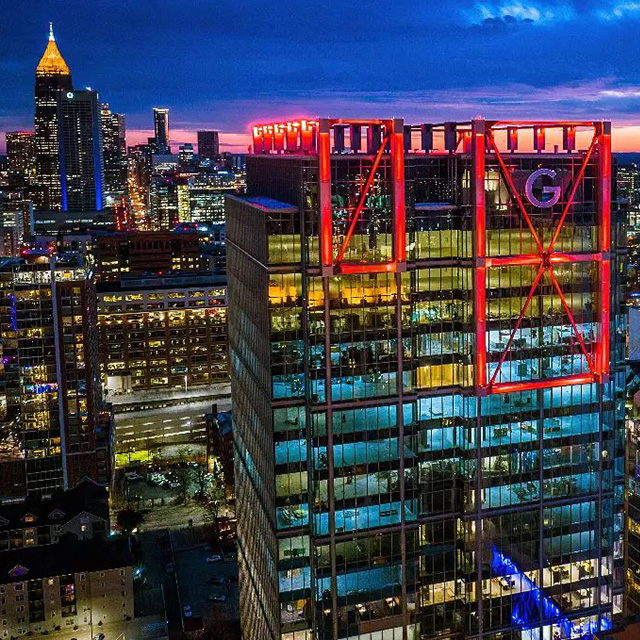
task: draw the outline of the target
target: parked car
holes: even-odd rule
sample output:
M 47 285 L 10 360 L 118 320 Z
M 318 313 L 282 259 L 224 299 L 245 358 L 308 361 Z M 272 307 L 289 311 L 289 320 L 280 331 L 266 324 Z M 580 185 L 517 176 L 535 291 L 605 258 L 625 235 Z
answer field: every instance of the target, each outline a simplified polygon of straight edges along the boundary
M 183 616 L 186 617 L 192 617 L 193 613 L 192 611 L 192 607 L 189 605 L 183 605 Z
M 224 594 L 212 593 L 210 594 L 209 595 L 209 600 L 215 602 L 226 602 L 227 600 L 227 595 Z
M 206 562 L 209 563 L 214 563 L 219 562 L 223 559 L 222 558 L 220 554 L 213 554 L 206 557 Z

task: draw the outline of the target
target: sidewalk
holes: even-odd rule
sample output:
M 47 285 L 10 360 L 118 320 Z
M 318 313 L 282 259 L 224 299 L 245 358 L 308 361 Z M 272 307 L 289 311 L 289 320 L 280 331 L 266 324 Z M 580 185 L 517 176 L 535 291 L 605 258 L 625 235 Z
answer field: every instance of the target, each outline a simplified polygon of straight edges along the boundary
M 104 634 L 104 640 L 167 640 L 168 636 L 163 632 L 164 622 L 161 616 L 147 616 L 128 621 L 119 622 L 98 626 L 99 625 L 81 627 L 76 630 L 70 629 L 53 632 L 49 632 L 46 637 L 49 640 L 91 640 L 99 634 Z

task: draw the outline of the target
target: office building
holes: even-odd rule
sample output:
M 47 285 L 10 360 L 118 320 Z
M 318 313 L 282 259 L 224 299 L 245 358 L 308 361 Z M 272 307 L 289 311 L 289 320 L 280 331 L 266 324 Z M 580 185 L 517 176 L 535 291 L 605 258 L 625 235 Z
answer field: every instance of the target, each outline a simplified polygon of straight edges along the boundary
M 198 155 L 201 163 L 206 162 L 210 164 L 214 163 L 220 154 L 219 143 L 219 132 L 214 130 L 197 131 Z
M 153 108 L 154 122 L 154 128 L 155 138 L 154 136 L 155 153 L 167 155 L 167 154 L 171 154 L 169 125 L 169 109 L 165 108 Z
M 126 232 L 95 234 L 91 249 L 96 277 L 99 281 L 119 281 L 124 275 L 142 275 L 146 274 L 165 275 L 174 272 L 192 272 L 201 270 L 203 263 L 201 256 L 200 237 L 195 230 L 188 231 Z
M 186 143 L 179 147 L 178 160 L 178 164 L 181 170 L 187 170 L 195 171 L 195 155 L 192 143 Z
M 464 123 L 406 125 L 399 119 L 370 121 L 327 120 L 280 123 L 254 127 L 254 153 L 247 157 L 247 197 L 227 197 L 227 242 L 229 319 L 241 604 L 244 640 L 433 639 L 528 639 L 585 638 L 609 628 L 623 606 L 624 339 L 623 275 L 624 221 L 611 197 L 610 123 L 503 123 L 480 120 Z
M 25 188 L 33 184 L 35 177 L 35 134 L 32 132 L 21 132 L 6 132 L 6 139 L 7 158 L 8 168 L 8 181 L 10 186 Z
M 0 638 L 7 638 L 63 632 L 65 637 L 95 637 L 101 628 L 112 623 L 123 623 L 134 617 L 133 577 L 133 559 L 126 539 L 107 541 L 100 539 L 81 541 L 69 534 L 53 549 L 47 546 L 17 549 L 0 553 L 0 598 L 2 605 L 0 612 Z
M 61 92 L 58 97 L 58 137 L 60 156 L 60 171 L 62 210 L 76 212 L 101 210 L 103 206 L 104 192 L 104 177 L 102 135 L 102 121 L 97 91 L 87 90 Z
M 127 162 L 126 139 L 126 128 L 124 115 L 111 112 L 108 104 L 101 104 L 102 135 L 102 149 L 104 173 L 104 190 L 106 195 L 112 198 L 121 198 L 127 194 Z
M 201 172 L 189 178 L 190 218 L 192 222 L 220 224 L 224 222 L 224 206 L 226 194 L 241 193 L 245 183 L 240 181 L 238 176 L 232 170 L 220 170 L 211 172 Z
M 0 332 L 2 348 L 1 386 L 0 495 L 5 500 L 32 494 L 48 495 L 58 490 L 71 488 L 85 476 L 98 481 L 99 470 L 97 449 L 108 443 L 108 434 L 103 434 L 103 443 L 97 446 L 96 431 L 101 423 L 102 402 L 100 380 L 95 286 L 91 271 L 77 258 L 49 257 L 49 252 L 30 254 L 21 257 L 0 259 Z
M 21 187 L 10 187 L 0 190 L 0 240 L 1 244 L 0 255 L 5 256 L 18 256 L 25 234 L 29 233 L 33 211 L 33 201 L 28 197 L 29 189 Z
M 226 278 L 209 274 L 171 274 L 166 272 L 162 275 L 122 277 L 118 282 L 103 282 L 98 285 L 98 315 L 104 380 L 108 389 L 115 392 L 159 389 L 168 391 L 174 389 L 187 390 L 196 386 L 228 381 L 226 318 Z
M 55 39 L 52 26 L 50 25 L 49 41 L 36 70 L 35 97 L 35 142 L 36 184 L 43 188 L 44 198 L 41 208 L 56 210 L 62 209 L 62 196 L 60 180 L 60 162 L 58 140 L 58 101 L 60 93 L 72 91 L 72 80 L 69 68 L 59 52 Z

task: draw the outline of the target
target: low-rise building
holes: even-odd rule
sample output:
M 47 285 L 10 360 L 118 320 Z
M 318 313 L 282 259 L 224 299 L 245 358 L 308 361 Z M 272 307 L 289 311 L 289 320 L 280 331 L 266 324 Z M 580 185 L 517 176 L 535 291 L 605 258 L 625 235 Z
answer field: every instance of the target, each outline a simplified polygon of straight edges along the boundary
M 70 639 L 81 628 L 88 628 L 96 634 L 103 625 L 130 620 L 134 615 L 132 558 L 127 539 L 112 541 L 100 540 L 79 541 L 71 534 L 61 540 L 54 552 L 47 546 L 17 549 L 0 554 L 0 638 L 6 638 L 68 630 Z
M 79 540 L 104 539 L 108 535 L 109 525 L 108 493 L 106 488 L 97 484 L 90 479 L 86 478 L 72 489 L 58 492 L 48 499 L 33 495 L 29 496 L 23 501 L 4 505 L 0 511 L 0 552 L 10 552 L 17 549 L 56 544 L 65 534 L 71 533 Z

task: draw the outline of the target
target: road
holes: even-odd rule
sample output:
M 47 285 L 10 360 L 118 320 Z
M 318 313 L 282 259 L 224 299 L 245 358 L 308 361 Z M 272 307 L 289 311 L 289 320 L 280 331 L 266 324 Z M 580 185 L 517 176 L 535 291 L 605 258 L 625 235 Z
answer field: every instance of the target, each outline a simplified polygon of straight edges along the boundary
M 237 576 L 238 572 L 237 561 L 222 554 L 225 559 L 214 563 L 206 563 L 206 557 L 220 550 L 208 548 L 197 540 L 200 533 L 197 528 L 170 531 L 174 554 L 176 573 L 178 580 L 181 606 L 189 605 L 195 617 L 202 617 L 206 629 L 220 631 L 226 628 L 230 630 L 237 627 L 239 613 Z M 213 594 L 221 594 L 227 597 L 226 602 L 213 602 L 208 599 Z M 216 578 L 222 579 L 223 584 L 212 584 Z
M 205 442 L 205 414 L 211 411 L 212 400 L 204 401 L 139 411 L 116 412 L 115 416 L 116 452 L 121 453 L 166 444 L 177 444 L 193 442 Z M 216 399 L 219 411 L 228 411 L 231 407 L 230 397 L 221 397 Z

